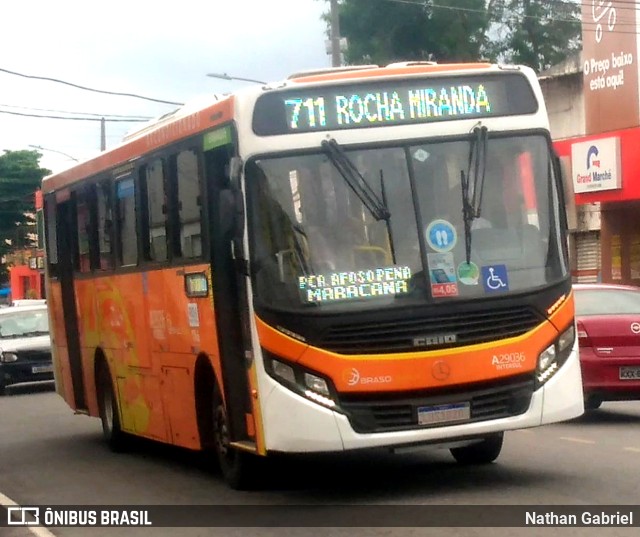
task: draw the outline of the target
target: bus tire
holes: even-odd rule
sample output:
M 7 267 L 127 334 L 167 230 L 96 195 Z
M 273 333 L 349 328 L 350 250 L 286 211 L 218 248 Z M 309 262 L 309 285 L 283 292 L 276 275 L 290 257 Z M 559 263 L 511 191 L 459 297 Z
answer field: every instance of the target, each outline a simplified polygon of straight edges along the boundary
M 254 488 L 256 483 L 256 456 L 230 446 L 229 425 L 226 409 L 219 390 L 216 386 L 214 390 L 213 403 L 213 425 L 214 447 L 222 475 L 225 481 L 233 490 L 249 490 Z
M 121 429 L 120 419 L 117 400 L 109 368 L 105 362 L 101 362 L 98 369 L 98 399 L 99 413 L 102 424 L 103 434 L 106 441 L 111 450 L 115 452 L 119 452 L 126 451 L 130 443 L 130 436 Z
M 601 407 L 603 400 L 597 396 L 591 395 L 584 398 L 584 405 L 585 411 L 593 411 L 597 410 Z
M 488 464 L 494 462 L 500 454 L 503 444 L 504 433 L 500 432 L 486 437 L 481 441 L 468 446 L 450 449 L 450 452 L 458 463 L 466 465 L 477 465 Z

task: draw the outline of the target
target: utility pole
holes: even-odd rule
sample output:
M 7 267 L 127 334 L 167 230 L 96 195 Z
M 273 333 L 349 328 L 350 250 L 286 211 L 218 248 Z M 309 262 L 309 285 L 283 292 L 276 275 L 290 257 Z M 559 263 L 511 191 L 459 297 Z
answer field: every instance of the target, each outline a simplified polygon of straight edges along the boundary
M 100 138 L 100 150 L 105 152 L 106 148 L 106 131 L 105 118 L 103 117 L 100 124 L 101 125 Z
M 332 65 L 333 67 L 337 67 L 341 66 L 340 34 L 338 4 L 338 0 L 330 0 L 330 10 L 331 32 L 331 43 Z

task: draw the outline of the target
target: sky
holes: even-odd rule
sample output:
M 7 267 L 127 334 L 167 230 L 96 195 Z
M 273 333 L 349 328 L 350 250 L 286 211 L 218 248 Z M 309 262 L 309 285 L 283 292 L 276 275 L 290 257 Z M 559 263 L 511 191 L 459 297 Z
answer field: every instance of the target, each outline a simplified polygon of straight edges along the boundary
M 3 23 L 0 32 L 0 151 L 42 148 L 41 166 L 57 172 L 100 152 L 100 121 L 51 119 L 14 115 L 22 114 L 76 117 L 131 116 L 153 118 L 175 110 L 177 105 L 155 103 L 147 100 L 86 91 L 60 83 L 25 77 L 10 73 L 55 79 L 90 88 L 136 95 L 181 103 L 203 99 L 206 95 L 230 92 L 252 83 L 207 77 L 207 73 L 226 73 L 232 76 L 268 81 L 280 80 L 297 71 L 330 66 L 332 61 L 325 48 L 326 25 L 320 16 L 330 8 L 326 0 L 154 0 L 111 0 L 101 3 L 84 0 L 22 0 L 3 3 L 1 13 Z M 106 149 L 117 146 L 126 133 L 141 127 L 143 123 L 106 121 Z

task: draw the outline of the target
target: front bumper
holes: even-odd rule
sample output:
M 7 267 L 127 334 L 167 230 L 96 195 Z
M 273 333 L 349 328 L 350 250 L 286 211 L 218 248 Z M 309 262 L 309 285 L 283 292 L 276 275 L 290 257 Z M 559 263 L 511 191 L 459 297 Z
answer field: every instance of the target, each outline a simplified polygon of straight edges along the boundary
M 51 362 L 47 362 L 26 360 L 26 361 L 19 360 L 15 362 L 0 363 L 0 386 L 7 386 L 21 383 L 43 381 L 49 381 L 54 379 L 53 366 Z
M 640 368 L 640 357 L 604 357 L 596 355 L 590 347 L 584 347 L 579 350 L 585 396 L 593 395 L 603 400 L 640 400 L 640 379 L 620 379 L 620 367 L 631 367 Z
M 365 433 L 356 432 L 346 416 L 315 403 L 289 390 L 269 377 L 265 377 L 266 396 L 263 402 L 262 413 L 266 451 L 295 453 L 330 452 L 379 447 L 397 447 L 433 443 L 445 443 L 459 439 L 478 437 L 501 431 L 528 428 L 578 417 L 584 413 L 580 364 L 575 346 L 568 359 L 560 369 L 544 386 L 533 392 L 528 410 L 516 416 L 463 423 L 452 425 L 385 432 Z

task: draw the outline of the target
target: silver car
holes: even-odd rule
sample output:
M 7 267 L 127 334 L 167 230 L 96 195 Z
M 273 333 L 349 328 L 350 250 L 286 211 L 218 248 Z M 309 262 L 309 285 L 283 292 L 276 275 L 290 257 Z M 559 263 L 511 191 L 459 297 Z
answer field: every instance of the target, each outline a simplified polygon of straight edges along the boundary
M 31 306 L 19 306 L 0 309 L 0 395 L 4 395 L 7 386 L 21 383 L 39 381 L 48 381 L 53 380 L 53 370 L 47 305 L 33 305 Z

